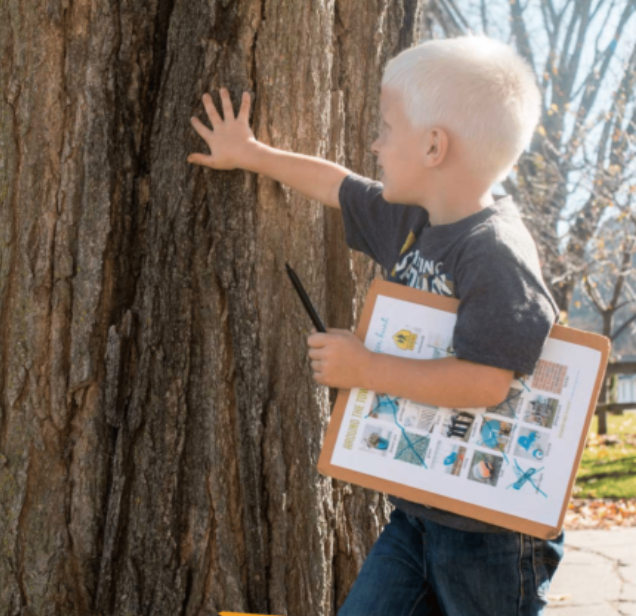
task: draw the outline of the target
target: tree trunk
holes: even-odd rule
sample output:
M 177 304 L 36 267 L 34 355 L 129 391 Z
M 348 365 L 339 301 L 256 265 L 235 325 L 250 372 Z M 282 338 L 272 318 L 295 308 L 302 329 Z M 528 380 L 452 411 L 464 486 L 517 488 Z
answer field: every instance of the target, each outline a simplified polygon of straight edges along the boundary
M 611 340 L 611 337 L 613 318 L 615 310 L 611 307 L 600 312 L 603 320 L 603 327 L 602 334 Z M 598 421 L 598 429 L 597 431 L 599 435 L 606 435 L 608 430 L 607 421 L 607 411 L 602 408 L 597 411 Z M 601 404 L 605 404 L 611 401 L 609 397 L 609 383 L 610 375 L 606 373 L 604 377 L 599 395 L 599 401 Z
M 0 318 L 0 615 L 211 615 L 223 610 L 274 614 L 323 615 L 335 613 L 390 511 L 384 496 L 318 475 L 316 464 L 329 416 L 329 392 L 311 381 L 305 336 L 311 326 L 285 275 L 284 261 L 292 263 L 330 327 L 352 327 L 377 266 L 346 248 L 339 212 L 309 201 L 273 181 L 241 171 L 219 172 L 188 165 L 185 157 L 205 145 L 189 124 L 191 114 L 206 121 L 200 95 L 227 85 L 236 106 L 243 89 L 254 93 L 252 126 L 258 139 L 277 147 L 329 158 L 367 175 L 375 174 L 375 159 L 369 150 L 379 119 L 379 81 L 386 60 L 415 41 L 419 0 L 272 2 L 221 0 L 209 3 L 52 1 L 38 5 L 9 0 L 0 5 Z
M 597 433 L 600 435 L 607 435 L 607 412 L 604 408 L 600 408 L 602 409 L 597 410 L 597 416 L 598 422 Z M 605 404 L 608 402 L 607 397 L 607 377 L 605 377 L 602 383 L 601 388 L 599 395 L 599 401 L 601 404 Z

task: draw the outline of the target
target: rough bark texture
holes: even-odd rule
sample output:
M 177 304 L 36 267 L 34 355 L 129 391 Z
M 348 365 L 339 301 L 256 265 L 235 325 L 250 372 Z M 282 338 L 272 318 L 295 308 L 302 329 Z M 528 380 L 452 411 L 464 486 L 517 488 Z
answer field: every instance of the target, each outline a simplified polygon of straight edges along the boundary
M 417 0 L 210 1 L 206 2 L 48 0 L 44 3 L 2 0 L 0 12 L 0 616 L 93 615 L 212 615 L 221 610 L 298 615 L 334 615 L 389 512 L 386 497 L 320 476 L 315 467 L 329 416 L 329 392 L 311 381 L 304 337 L 310 325 L 284 274 L 285 259 L 295 267 L 331 327 L 352 327 L 371 278 L 379 273 L 367 259 L 346 249 L 339 212 L 305 199 L 269 179 L 240 171 L 220 172 L 188 166 L 186 156 L 203 145 L 188 121 L 193 113 L 204 119 L 201 94 L 229 86 L 236 106 L 242 89 L 254 93 L 253 129 L 258 139 L 274 146 L 337 160 L 355 171 L 375 175 L 375 159 L 368 149 L 377 128 L 380 76 L 387 59 L 414 41 L 419 5 Z

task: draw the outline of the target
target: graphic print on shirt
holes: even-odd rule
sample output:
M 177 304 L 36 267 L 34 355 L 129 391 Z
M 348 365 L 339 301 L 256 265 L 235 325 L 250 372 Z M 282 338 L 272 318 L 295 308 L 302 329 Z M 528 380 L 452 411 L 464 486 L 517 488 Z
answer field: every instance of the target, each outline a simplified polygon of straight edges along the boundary
M 404 281 L 407 286 L 449 297 L 454 297 L 454 284 L 451 276 L 442 271 L 443 261 L 436 262 L 432 259 L 427 259 L 421 255 L 419 249 L 405 254 L 415 241 L 415 234 L 411 230 L 400 252 L 398 260 L 390 275 Z

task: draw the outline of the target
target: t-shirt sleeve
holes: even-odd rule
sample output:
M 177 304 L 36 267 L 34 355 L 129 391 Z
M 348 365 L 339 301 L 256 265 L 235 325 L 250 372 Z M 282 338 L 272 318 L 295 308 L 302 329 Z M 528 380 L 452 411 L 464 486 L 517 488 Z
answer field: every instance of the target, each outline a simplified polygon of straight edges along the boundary
M 532 374 L 556 317 L 554 305 L 542 280 L 540 280 L 513 255 L 504 251 L 494 251 L 468 257 L 458 272 L 457 289 L 460 300 L 456 324 L 453 335 L 453 347 L 457 358 L 464 359 L 525 374 Z
M 350 248 L 363 252 L 388 270 L 393 268 L 403 242 L 408 236 L 413 216 L 417 214 L 412 206 L 386 202 L 382 195 L 383 184 L 351 172 L 342 181 L 339 192 L 339 198 L 344 226 L 346 243 Z M 419 210 L 419 206 L 414 206 Z

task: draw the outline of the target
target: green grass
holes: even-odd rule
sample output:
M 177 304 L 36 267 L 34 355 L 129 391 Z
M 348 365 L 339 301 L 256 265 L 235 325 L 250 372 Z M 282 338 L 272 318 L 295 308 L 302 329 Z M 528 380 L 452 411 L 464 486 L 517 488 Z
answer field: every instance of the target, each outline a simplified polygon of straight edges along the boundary
M 626 412 L 623 416 L 608 415 L 608 434 L 618 436 L 622 441 L 615 445 L 594 444 L 594 440 L 590 439 L 589 446 L 584 451 L 573 495 L 577 497 L 588 498 L 636 498 L 636 436 L 636 412 Z M 596 433 L 598 419 L 594 418 L 591 428 L 590 433 Z M 633 439 L 625 439 L 631 435 Z
M 625 413 L 622 415 L 607 414 L 608 434 L 611 435 L 616 435 L 627 434 L 636 435 L 636 411 L 623 412 Z M 590 433 L 597 433 L 598 427 L 598 419 L 596 415 L 592 421 L 590 428 Z

